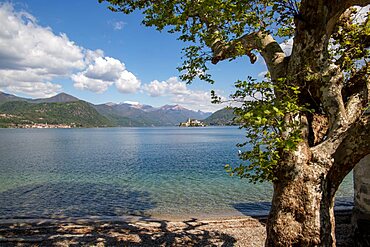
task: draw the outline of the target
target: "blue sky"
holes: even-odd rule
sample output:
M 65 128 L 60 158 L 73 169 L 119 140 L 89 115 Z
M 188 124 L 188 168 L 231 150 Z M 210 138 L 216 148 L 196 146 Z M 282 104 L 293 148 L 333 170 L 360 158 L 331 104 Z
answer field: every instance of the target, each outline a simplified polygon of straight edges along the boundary
M 226 61 L 210 68 L 216 82 L 213 86 L 198 80 L 188 86 L 178 79 L 179 72 L 175 68 L 181 64 L 181 49 L 184 44 L 176 39 L 176 35 L 157 31 L 153 28 L 144 27 L 141 23 L 142 16 L 138 13 L 126 15 L 109 11 L 104 4 L 100 4 L 96 1 L 53 1 L 30 0 L 24 1 L 0 2 L 0 55 L 0 91 L 33 98 L 48 97 L 60 92 L 65 92 L 92 103 L 119 102 L 129 101 L 158 106 L 169 104 L 179 104 L 194 110 L 213 111 L 222 107 L 210 104 L 210 89 L 217 90 L 221 96 L 227 97 L 233 90 L 233 82 L 238 79 L 244 79 L 249 75 L 256 77 L 266 69 L 261 59 L 254 65 L 250 65 L 248 57 L 244 57 L 231 62 Z

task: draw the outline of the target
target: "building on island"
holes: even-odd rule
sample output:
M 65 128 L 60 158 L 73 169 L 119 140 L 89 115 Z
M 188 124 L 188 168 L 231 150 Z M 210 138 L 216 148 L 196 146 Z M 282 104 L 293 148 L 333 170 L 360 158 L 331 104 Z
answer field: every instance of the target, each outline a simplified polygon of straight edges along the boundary
M 206 124 L 199 120 L 189 118 L 186 122 L 182 122 L 178 125 L 181 127 L 205 127 L 206 125 Z

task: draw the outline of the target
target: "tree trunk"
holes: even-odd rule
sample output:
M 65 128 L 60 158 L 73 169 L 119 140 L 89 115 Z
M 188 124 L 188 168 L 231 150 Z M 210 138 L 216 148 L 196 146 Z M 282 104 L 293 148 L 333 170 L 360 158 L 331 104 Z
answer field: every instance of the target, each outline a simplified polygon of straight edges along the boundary
M 336 189 L 331 186 L 331 182 L 326 179 L 327 170 L 321 168 L 323 164 L 316 164 L 310 157 L 305 157 L 303 164 L 296 160 L 292 163 L 290 171 L 286 171 L 287 176 L 291 176 L 291 179 L 280 179 L 274 183 L 274 192 L 272 206 L 267 225 L 267 235 L 266 246 L 335 246 L 335 224 L 333 207 L 334 205 L 334 195 Z M 296 152 L 302 156 L 305 152 Z M 289 168 L 289 163 L 284 165 Z
M 370 155 L 368 155 L 359 162 L 354 169 L 354 198 L 355 204 L 352 216 L 354 246 L 361 247 L 370 246 L 370 182 L 369 176 L 370 172 Z

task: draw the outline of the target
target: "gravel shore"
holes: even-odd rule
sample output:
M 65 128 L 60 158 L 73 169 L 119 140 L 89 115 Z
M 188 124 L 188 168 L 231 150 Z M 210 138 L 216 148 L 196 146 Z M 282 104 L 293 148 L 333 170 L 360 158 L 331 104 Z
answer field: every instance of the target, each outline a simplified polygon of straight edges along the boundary
M 136 217 L 128 217 L 124 219 L 103 219 L 99 218 L 81 219 L 45 220 L 14 220 L 0 221 L 0 246 L 264 246 L 265 237 L 266 237 L 265 225 L 266 217 L 258 217 L 254 218 L 247 216 L 241 217 L 233 217 L 213 219 L 197 219 L 193 218 L 180 220 L 164 220 Z M 351 231 L 350 220 L 351 212 L 337 213 L 336 219 L 337 225 L 337 238 L 338 242 L 337 246 L 351 246 L 350 231 Z

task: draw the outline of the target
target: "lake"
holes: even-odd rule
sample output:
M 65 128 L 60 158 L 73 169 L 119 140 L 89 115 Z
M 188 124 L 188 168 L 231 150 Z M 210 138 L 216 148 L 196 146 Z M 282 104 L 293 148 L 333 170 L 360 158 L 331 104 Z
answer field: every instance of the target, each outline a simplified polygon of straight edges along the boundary
M 105 128 L 83 129 L 0 129 L 0 219 L 53 218 L 73 217 L 138 215 L 159 217 L 164 216 L 203 215 L 259 215 L 268 213 L 273 188 L 270 183 L 252 184 L 245 180 L 228 176 L 223 167 L 227 164 L 240 164 L 236 143 L 243 141 L 243 131 L 235 127 L 216 127 L 194 128 L 162 127 L 164 128 Z M 351 173 L 343 183 L 338 194 L 338 208 L 349 209 L 353 204 L 353 183 Z

